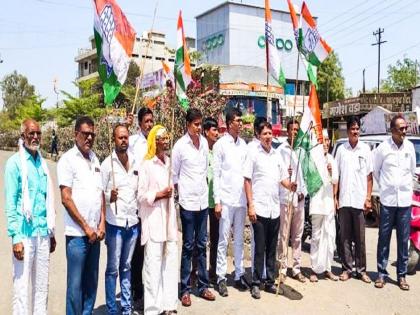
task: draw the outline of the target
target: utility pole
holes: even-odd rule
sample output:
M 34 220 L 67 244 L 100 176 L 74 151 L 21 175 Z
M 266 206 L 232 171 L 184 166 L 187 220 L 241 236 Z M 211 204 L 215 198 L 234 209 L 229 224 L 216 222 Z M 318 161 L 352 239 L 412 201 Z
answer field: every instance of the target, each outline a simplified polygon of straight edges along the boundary
M 363 69 L 363 81 L 362 92 L 365 93 L 366 93 L 365 86 L 365 69 Z
M 373 34 L 376 38 L 376 43 L 373 43 L 372 46 L 378 46 L 378 85 L 377 90 L 378 88 L 378 94 L 380 91 L 380 68 L 381 50 L 381 45 L 387 42 L 388 41 L 382 41 L 382 33 L 384 33 L 384 29 L 378 28 L 379 29 L 375 32 L 373 32 Z

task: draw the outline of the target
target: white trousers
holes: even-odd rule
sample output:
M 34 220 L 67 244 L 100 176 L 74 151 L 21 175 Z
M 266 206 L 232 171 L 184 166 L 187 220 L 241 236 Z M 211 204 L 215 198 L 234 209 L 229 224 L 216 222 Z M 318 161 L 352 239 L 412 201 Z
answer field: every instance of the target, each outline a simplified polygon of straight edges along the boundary
M 22 240 L 24 248 L 24 259 L 20 261 L 13 256 L 13 315 L 47 315 L 48 280 L 49 274 L 50 239 L 47 235 L 46 237 L 38 237 L 26 238 Z
M 178 249 L 177 242 L 173 241 L 166 242 L 166 251 L 164 242 L 154 242 L 149 239 L 145 245 L 143 273 L 144 295 L 144 315 L 156 315 L 166 311 L 176 310 L 178 301 Z
M 327 271 L 331 271 L 331 265 L 333 261 L 335 246 L 335 239 L 336 235 L 334 213 L 329 214 L 331 215 L 324 215 L 314 214 L 311 216 L 312 222 L 312 233 L 310 254 L 312 269 L 315 273 L 319 274 Z
M 243 259 L 244 253 L 244 231 L 246 212 L 246 207 L 233 207 L 222 204 L 222 214 L 219 223 L 219 237 L 217 253 L 217 260 L 216 273 L 218 277 L 218 282 L 226 279 L 227 267 L 227 250 L 230 237 L 231 228 L 233 225 L 234 251 L 235 275 L 235 280 L 238 280 L 244 273 Z

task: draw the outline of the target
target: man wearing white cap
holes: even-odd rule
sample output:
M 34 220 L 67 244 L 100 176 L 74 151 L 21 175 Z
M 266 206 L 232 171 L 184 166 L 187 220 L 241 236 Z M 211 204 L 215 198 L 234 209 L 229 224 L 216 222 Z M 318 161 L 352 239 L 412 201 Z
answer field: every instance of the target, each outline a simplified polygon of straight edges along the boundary
M 318 282 L 318 274 L 324 273 L 325 277 L 334 281 L 338 281 L 338 277 L 331 272 L 331 265 L 334 257 L 335 241 L 335 234 L 336 236 L 334 213 L 335 213 L 334 196 L 334 188 L 338 183 L 338 173 L 337 164 L 332 155 L 328 153 L 330 142 L 327 130 L 325 128 L 323 131 L 324 142 L 325 166 L 328 170 L 329 178 L 329 182 L 325 185 L 311 198 L 310 207 L 310 212 L 312 223 L 312 232 L 310 256 L 311 258 L 312 273 L 310 277 L 310 282 Z

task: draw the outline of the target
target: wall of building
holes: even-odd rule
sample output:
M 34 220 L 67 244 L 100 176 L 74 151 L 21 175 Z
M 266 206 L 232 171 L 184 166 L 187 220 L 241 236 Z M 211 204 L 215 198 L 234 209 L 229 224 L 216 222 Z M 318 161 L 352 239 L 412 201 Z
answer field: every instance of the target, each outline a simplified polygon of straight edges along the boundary
M 259 47 L 265 45 L 264 40 L 260 38 L 265 32 L 265 25 L 264 8 L 233 3 L 229 3 L 197 18 L 197 49 L 205 55 L 203 62 L 218 64 L 242 65 L 256 66 L 266 68 L 265 47 Z M 276 11 L 272 11 L 272 16 L 273 20 L 272 24 L 274 36 L 280 49 L 278 49 L 281 62 L 287 79 L 292 80 L 296 80 L 296 73 L 297 53 L 290 16 L 288 12 Z M 217 46 L 213 49 L 209 50 L 203 50 L 203 43 L 213 36 L 220 34 L 225 36 L 223 45 Z M 307 76 L 302 62 L 300 65 L 299 79 L 307 80 Z M 289 49 L 282 47 L 287 40 L 287 45 Z

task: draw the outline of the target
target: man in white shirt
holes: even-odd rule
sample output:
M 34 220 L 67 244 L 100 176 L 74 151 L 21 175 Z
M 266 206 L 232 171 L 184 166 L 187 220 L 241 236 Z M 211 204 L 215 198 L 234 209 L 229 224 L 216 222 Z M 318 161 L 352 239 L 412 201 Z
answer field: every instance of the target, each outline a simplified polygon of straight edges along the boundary
M 172 166 L 174 187 L 178 190 L 179 196 L 180 214 L 182 226 L 183 239 L 181 263 L 181 301 L 183 306 L 191 306 L 191 301 L 190 296 L 191 286 L 190 279 L 192 255 L 195 246 L 197 251 L 198 273 L 198 281 L 197 285 L 200 297 L 211 301 L 215 300 L 214 294 L 208 289 L 209 283 L 206 265 L 207 229 L 208 203 L 208 189 L 207 182 L 208 160 L 208 145 L 206 139 L 201 135 L 202 115 L 198 109 L 192 108 L 187 111 L 186 117 L 187 131 L 185 135 L 178 140 L 174 146 L 172 153 Z
M 408 257 L 408 244 L 410 231 L 411 209 L 413 190 L 413 185 L 412 181 L 416 170 L 416 158 L 414 146 L 410 141 L 406 139 L 407 124 L 403 116 L 397 115 L 392 118 L 390 125 L 392 135 L 378 146 L 374 154 L 374 176 L 379 185 L 380 191 L 380 200 L 381 201 L 379 235 L 377 249 L 377 259 L 378 277 L 375 283 L 375 287 L 379 288 L 383 288 L 388 273 L 386 269 L 389 255 L 390 245 L 390 241 L 393 227 L 395 226 L 397 239 L 397 278 L 400 289 L 405 290 L 409 290 L 409 286 L 405 278 L 407 273 Z
M 287 124 L 288 139 L 280 145 L 277 150 L 283 164 L 288 170 L 289 178 L 296 179 L 297 187 L 296 193 L 292 193 L 283 187 L 280 187 L 280 238 L 278 246 L 278 255 L 280 263 L 282 276 L 286 277 L 288 262 L 287 252 L 288 244 L 285 243 L 290 239 L 292 250 L 293 263 L 292 274 L 295 279 L 303 283 L 307 280 L 301 272 L 301 243 L 304 225 L 304 220 L 305 216 L 304 209 L 304 200 L 306 192 L 302 175 L 301 165 L 298 161 L 298 157 L 292 146 L 292 137 L 295 142 L 299 129 L 299 122 L 295 120 L 290 120 Z
M 337 187 L 334 191 L 336 206 L 339 212 L 340 234 L 342 268 L 341 281 L 346 281 L 352 276 L 353 260 L 352 242 L 354 242 L 355 248 L 354 254 L 357 277 L 366 283 L 372 282 L 366 272 L 365 222 L 364 212 L 371 211 L 371 196 L 373 181 L 372 173 L 373 169 L 372 164 L 372 154 L 369 146 L 359 140 L 360 130 L 360 121 L 358 117 L 352 115 L 347 122 L 347 127 L 348 141 L 340 146 L 337 151 L 336 158 L 339 174 L 339 196 L 337 196 Z
M 147 107 L 141 107 L 138 112 L 137 116 L 138 122 L 138 131 L 136 134 L 129 136 L 129 146 L 128 150 L 139 164 L 142 163 L 147 152 L 147 137 L 154 125 L 154 116 L 152 110 Z M 133 305 L 136 310 L 143 310 L 143 288 L 142 273 L 144 258 L 144 246 L 141 246 L 140 238 L 137 238 L 136 244 L 131 263 L 131 267 L 133 271 L 131 277 L 131 284 L 133 299 Z M 132 119 L 133 121 L 132 115 L 128 115 L 127 120 L 131 125 Z M 139 176 L 141 176 L 142 169 L 140 165 L 139 172 Z M 139 230 L 141 224 L 139 222 Z
M 106 303 L 108 314 L 118 314 L 118 307 L 116 301 L 116 281 L 119 274 L 120 279 L 121 297 L 121 314 L 131 314 L 132 309 L 131 300 L 131 261 L 135 246 L 139 233 L 137 210 L 137 198 L 139 167 L 138 163 L 132 154 L 128 152 L 129 140 L 129 132 L 127 126 L 118 123 L 113 130 L 113 136 L 115 148 L 111 155 L 106 158 L 101 166 L 102 181 L 104 189 L 106 202 L 106 234 L 105 243 L 107 247 L 107 264 L 105 274 L 105 281 Z
M 336 231 L 335 224 L 334 186 L 338 185 L 338 173 L 337 164 L 333 156 L 328 153 L 330 145 L 330 141 L 327 129 L 323 129 L 323 143 L 325 158 L 325 167 L 327 168 L 329 176 L 329 182 L 322 186 L 318 192 L 311 198 L 309 213 L 311 217 L 312 229 L 310 256 L 311 260 L 312 272 L 310 279 L 311 282 L 317 282 L 319 274 L 324 273 L 325 278 L 335 281 L 339 278 L 330 271 L 334 256 Z
M 91 314 L 95 304 L 98 280 L 100 242 L 105 236 L 105 200 L 100 169 L 100 163 L 92 149 L 95 137 L 94 128 L 94 123 L 90 117 L 84 116 L 76 119 L 75 130 L 75 146 L 64 154 L 60 159 L 57 166 L 57 173 L 61 194 L 62 203 L 66 210 L 64 219 L 66 240 L 67 272 L 67 282 L 66 315 Z
M 278 154 L 272 147 L 272 126 L 268 122 L 264 122 L 258 125 L 257 131 L 260 141 L 260 145 L 253 150 L 248 151 L 243 171 L 244 181 L 244 188 L 246 195 L 248 206 L 248 215 L 253 228 L 253 233 L 255 245 L 251 295 L 256 299 L 260 299 L 260 285 L 263 280 L 264 258 L 266 269 L 265 291 L 271 293 L 275 294 L 277 290 L 275 283 L 275 271 L 276 252 L 280 223 L 279 184 L 294 191 L 296 190 L 296 183 L 291 183 L 288 179 L 288 174 L 282 166 Z
M 226 119 L 227 133 L 215 143 L 213 151 L 214 162 L 213 166 L 214 172 L 214 186 L 215 214 L 219 221 L 219 236 L 217 258 L 217 262 L 218 290 L 220 295 L 226 297 L 228 294 L 226 279 L 227 266 L 227 249 L 230 237 L 231 227 L 233 227 L 234 249 L 235 275 L 235 287 L 242 291 L 250 289 L 244 277 L 243 256 L 244 245 L 243 240 L 246 212 L 246 199 L 244 191 L 242 169 L 247 153 L 247 147 L 245 141 L 239 137 L 242 126 L 242 114 L 240 110 L 236 108 L 227 110 Z

